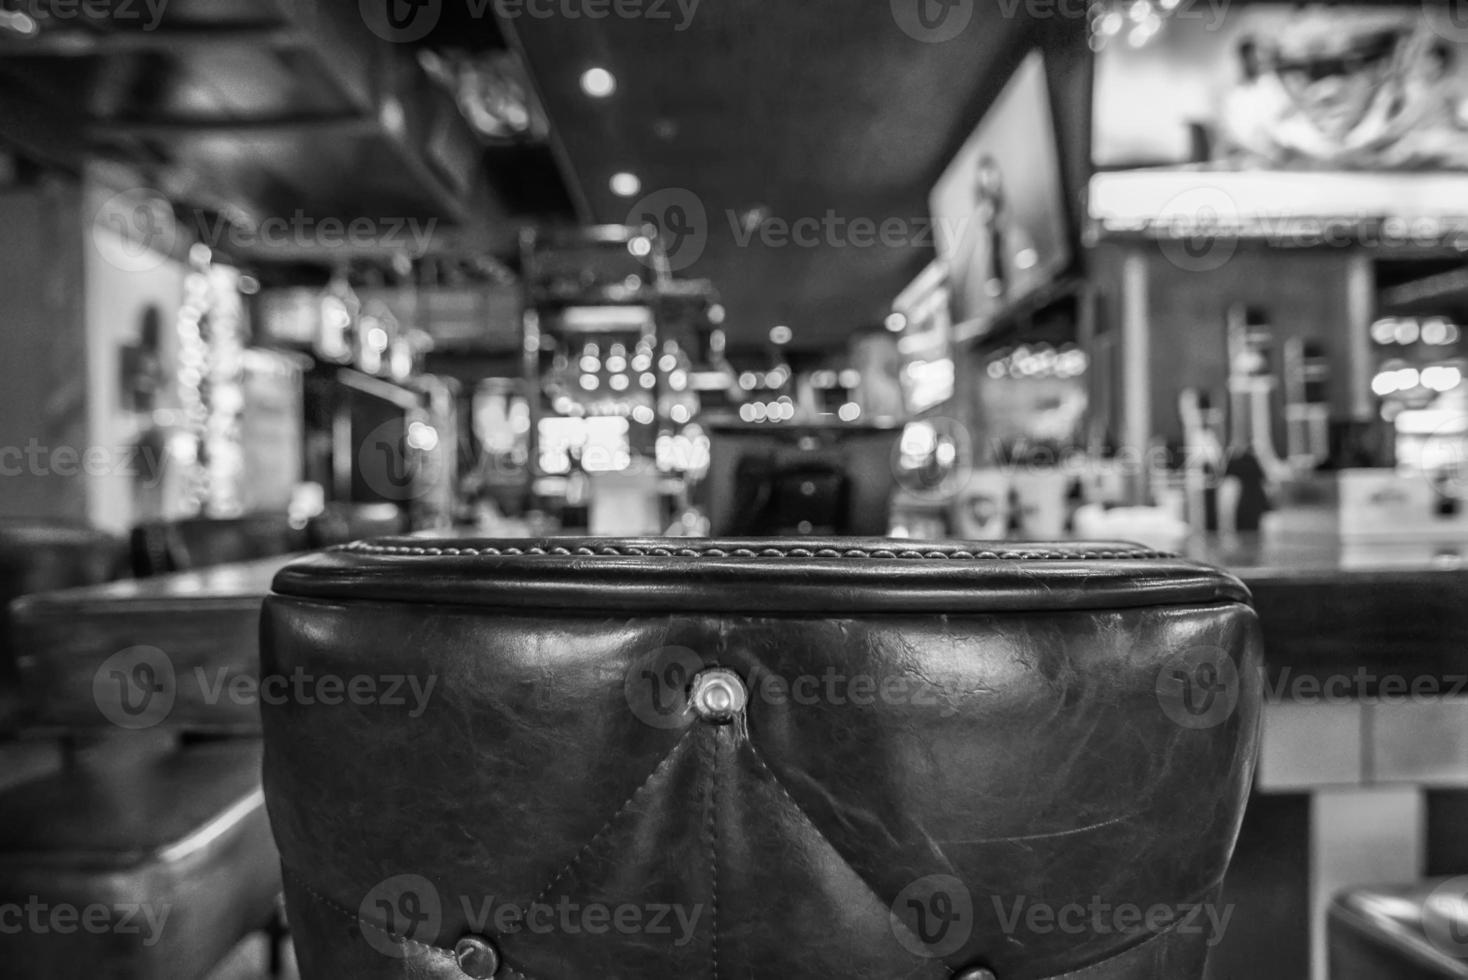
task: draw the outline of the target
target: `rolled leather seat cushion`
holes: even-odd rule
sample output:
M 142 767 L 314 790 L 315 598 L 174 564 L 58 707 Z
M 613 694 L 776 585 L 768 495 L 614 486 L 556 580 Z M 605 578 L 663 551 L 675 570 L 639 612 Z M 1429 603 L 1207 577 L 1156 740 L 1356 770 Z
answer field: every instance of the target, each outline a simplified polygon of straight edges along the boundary
M 1330 980 L 1437 980 L 1442 977 L 1468 980 L 1468 876 L 1447 879 L 1434 879 L 1403 885 L 1361 886 L 1342 893 L 1333 900 L 1328 913 Z
M 262 613 L 262 683 L 283 696 L 262 698 L 267 803 L 284 864 L 288 908 L 303 978 L 777 978 L 1199 978 L 1226 916 L 1211 908 L 1231 856 L 1253 771 L 1261 688 L 1259 631 L 1243 585 L 1217 570 L 1125 545 L 1002 547 L 852 540 L 447 542 L 389 538 L 306 558 L 282 571 Z

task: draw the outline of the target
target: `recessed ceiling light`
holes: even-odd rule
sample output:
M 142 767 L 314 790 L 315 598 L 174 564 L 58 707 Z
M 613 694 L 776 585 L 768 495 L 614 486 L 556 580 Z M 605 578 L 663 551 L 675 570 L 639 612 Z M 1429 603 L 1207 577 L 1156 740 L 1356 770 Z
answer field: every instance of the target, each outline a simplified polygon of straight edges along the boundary
M 606 98 L 615 93 L 617 85 L 616 79 L 607 69 L 600 67 L 593 67 L 584 72 L 580 79 L 581 89 L 589 96 L 595 98 Z
M 636 175 L 629 172 L 620 172 L 613 175 L 610 180 L 610 186 L 612 191 L 620 197 L 634 197 L 641 191 L 641 181 Z

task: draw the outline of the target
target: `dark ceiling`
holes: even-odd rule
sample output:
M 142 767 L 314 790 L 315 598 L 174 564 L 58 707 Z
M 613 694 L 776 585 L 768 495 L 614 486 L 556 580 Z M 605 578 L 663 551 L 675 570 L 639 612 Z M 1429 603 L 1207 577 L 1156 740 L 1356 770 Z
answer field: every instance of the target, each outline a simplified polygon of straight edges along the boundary
M 788 324 L 800 351 L 832 347 L 883 319 L 892 300 L 932 258 L 926 194 L 1043 26 L 1015 15 L 1023 6 L 959 0 L 934 6 L 968 22 L 953 38 L 931 44 L 900 25 L 924 0 L 430 0 L 432 30 L 408 44 L 393 44 L 362 15 L 373 6 L 312 0 L 174 0 L 156 33 L 115 24 L 59 22 L 36 38 L 10 38 L 0 49 L 0 135 L 39 158 L 75 164 L 96 155 L 123 159 L 187 207 L 271 215 L 429 217 L 443 219 L 437 250 L 478 250 L 512 262 L 520 226 L 574 220 L 616 224 L 666 216 L 666 207 L 639 208 L 641 201 L 682 203 L 694 237 L 673 257 L 681 277 L 709 279 L 724 299 L 732 348 L 762 349 L 773 325 Z M 431 92 L 414 60 L 416 48 L 494 50 L 507 43 L 524 54 L 551 119 L 551 143 L 478 147 L 447 94 Z M 580 91 L 579 76 L 592 65 L 609 68 L 619 82 L 612 98 L 594 101 Z M 306 246 L 299 255 L 274 247 L 260 259 L 337 261 L 345 256 Z M 616 171 L 635 172 L 643 187 L 632 199 L 613 195 L 607 180 Z M 897 243 L 858 240 L 856 221 L 871 229 L 896 218 Z M 816 241 L 765 241 L 800 221 Z M 763 229 L 734 227 L 750 212 L 764 219 Z M 405 125 L 390 126 L 388 107 L 407 108 Z M 1086 50 L 1074 39 L 1059 50 Z
M 893 298 L 933 258 L 920 226 L 928 212 L 927 193 L 1017 60 L 1030 24 L 1001 14 L 1002 5 L 972 2 L 973 20 L 957 37 L 938 44 L 917 40 L 899 27 L 892 2 L 713 0 L 696 5 L 687 23 L 675 0 L 648 1 L 629 9 L 666 11 L 671 19 L 518 16 L 501 26 L 523 50 L 541 90 L 569 175 L 593 221 L 627 222 L 634 201 L 617 197 L 608 187 L 611 173 L 630 170 L 642 179 L 641 197 L 672 189 L 690 190 L 704 209 L 707 246 L 682 275 L 709 278 L 724 298 L 734 345 L 760 345 L 774 324 L 789 324 L 800 349 L 839 345 L 853 330 L 879 324 Z M 763 244 L 759 234 L 741 244 L 735 216 L 759 207 L 778 223 L 809 219 L 901 219 L 914 229 L 905 247 L 860 246 L 847 231 L 820 232 L 818 246 Z M 618 91 L 607 100 L 591 100 L 579 90 L 580 73 L 600 64 L 617 77 Z M 654 210 L 677 198 L 662 194 Z

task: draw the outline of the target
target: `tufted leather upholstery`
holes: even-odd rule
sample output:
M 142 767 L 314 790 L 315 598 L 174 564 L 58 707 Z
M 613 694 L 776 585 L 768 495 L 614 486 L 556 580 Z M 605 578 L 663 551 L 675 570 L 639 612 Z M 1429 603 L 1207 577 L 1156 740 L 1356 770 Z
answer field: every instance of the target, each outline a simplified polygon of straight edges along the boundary
M 1468 877 L 1424 881 L 1409 885 L 1360 887 L 1340 894 L 1330 906 L 1328 921 L 1330 980 L 1438 980 L 1442 978 L 1468 978 Z
M 1123 545 L 1014 547 L 1001 550 L 861 540 L 446 542 L 399 540 L 355 545 L 295 563 L 280 574 L 262 615 L 262 677 L 307 693 L 264 701 L 266 797 L 286 873 L 287 900 L 303 978 L 737 978 L 975 978 L 1198 979 L 1218 930 L 1207 913 L 1230 859 L 1253 770 L 1261 687 L 1259 632 L 1243 586 L 1215 570 Z

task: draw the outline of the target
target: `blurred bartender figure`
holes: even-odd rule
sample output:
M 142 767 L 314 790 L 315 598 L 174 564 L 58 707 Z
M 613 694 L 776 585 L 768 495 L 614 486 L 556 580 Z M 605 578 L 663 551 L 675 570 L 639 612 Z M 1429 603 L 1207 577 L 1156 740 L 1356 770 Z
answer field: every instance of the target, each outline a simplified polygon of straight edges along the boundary
M 1231 156 L 1246 164 L 1276 167 L 1389 170 L 1431 168 L 1468 169 L 1468 128 L 1465 124 L 1465 97 L 1468 93 L 1459 52 L 1431 29 L 1419 12 L 1382 11 L 1344 20 L 1328 12 L 1306 11 L 1283 28 L 1246 36 L 1239 45 L 1239 80 L 1224 102 L 1224 129 Z

